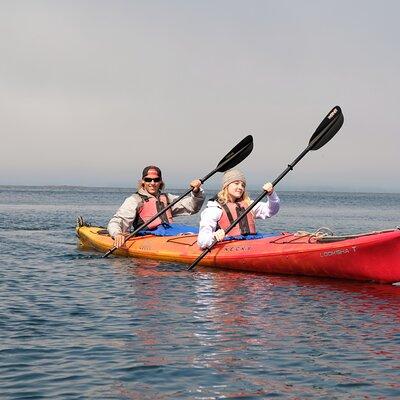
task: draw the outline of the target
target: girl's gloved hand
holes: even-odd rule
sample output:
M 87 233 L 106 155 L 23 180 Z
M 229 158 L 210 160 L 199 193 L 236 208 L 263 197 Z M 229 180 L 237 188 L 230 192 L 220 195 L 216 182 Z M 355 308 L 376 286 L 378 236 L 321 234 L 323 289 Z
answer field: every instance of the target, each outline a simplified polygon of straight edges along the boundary
M 222 241 L 225 237 L 225 231 L 222 229 L 217 230 L 214 234 L 214 237 L 218 243 L 219 242 Z
M 272 184 L 273 183 L 268 182 L 264 184 L 263 189 L 265 191 L 269 194 L 268 195 L 272 194 L 274 190 L 274 188 Z

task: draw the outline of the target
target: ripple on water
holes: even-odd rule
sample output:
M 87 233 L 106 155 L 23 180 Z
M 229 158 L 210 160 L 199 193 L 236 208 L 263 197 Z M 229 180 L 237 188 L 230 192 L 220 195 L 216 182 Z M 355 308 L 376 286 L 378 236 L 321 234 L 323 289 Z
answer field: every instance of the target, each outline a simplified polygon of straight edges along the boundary
M 400 287 L 297 277 L 277 277 L 198 268 L 190 273 L 181 264 L 118 258 L 103 259 L 99 253 L 83 251 L 76 247 L 74 225 L 76 216 L 82 214 L 103 226 L 120 203 L 126 191 L 95 189 L 42 190 L 36 189 L 0 192 L 0 338 L 0 377 L 1 397 L 7 399 L 55 399 L 197 399 L 238 398 L 261 399 L 272 397 L 288 399 L 309 398 L 321 399 L 399 398 L 398 367 L 400 363 Z M 260 223 L 261 230 L 317 229 L 320 225 L 329 226 L 337 233 L 388 228 L 398 217 L 399 196 L 375 197 L 348 194 L 282 193 L 283 208 L 276 218 Z M 370 218 L 373 201 L 383 204 L 382 213 Z M 198 216 L 187 217 L 184 222 L 194 226 L 198 221 Z

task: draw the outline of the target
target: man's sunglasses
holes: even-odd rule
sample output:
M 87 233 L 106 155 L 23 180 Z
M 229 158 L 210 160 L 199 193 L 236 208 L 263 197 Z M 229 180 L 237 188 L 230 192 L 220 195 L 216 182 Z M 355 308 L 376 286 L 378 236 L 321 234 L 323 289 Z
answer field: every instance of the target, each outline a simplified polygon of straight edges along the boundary
M 144 181 L 148 183 L 152 182 L 152 181 L 156 183 L 157 183 L 161 182 L 161 178 L 160 177 L 154 178 L 147 177 L 143 178 Z

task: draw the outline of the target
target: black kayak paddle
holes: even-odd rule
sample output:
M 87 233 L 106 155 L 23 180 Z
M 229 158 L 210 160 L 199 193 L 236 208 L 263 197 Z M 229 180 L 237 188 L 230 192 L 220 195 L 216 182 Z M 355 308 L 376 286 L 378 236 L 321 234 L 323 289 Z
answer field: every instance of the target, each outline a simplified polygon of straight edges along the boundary
M 287 168 L 273 181 L 272 185 L 275 187 L 278 183 L 289 171 L 293 170 L 293 167 L 311 150 L 317 150 L 324 146 L 329 141 L 330 141 L 339 130 L 343 124 L 344 120 L 343 114 L 339 106 L 335 106 L 322 121 L 312 136 L 307 147 L 292 163 L 288 164 Z M 268 192 L 263 191 L 245 211 L 235 220 L 231 224 L 225 231 L 226 234 L 235 226 L 250 212 L 252 208 L 266 196 Z M 208 254 L 217 242 L 215 240 L 211 245 L 204 250 L 199 256 L 186 270 L 190 270 L 198 264 L 206 254 Z

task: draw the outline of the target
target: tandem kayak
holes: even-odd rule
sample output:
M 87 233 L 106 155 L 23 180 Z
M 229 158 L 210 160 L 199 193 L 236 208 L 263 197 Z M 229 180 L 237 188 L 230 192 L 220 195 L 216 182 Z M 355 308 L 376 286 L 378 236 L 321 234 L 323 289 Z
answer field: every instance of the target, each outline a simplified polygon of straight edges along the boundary
M 400 228 L 391 230 L 344 236 L 321 236 L 306 232 L 290 233 L 285 232 L 249 240 L 230 240 L 217 243 L 209 254 L 202 259 L 199 265 L 210 267 L 273 274 L 314 276 L 391 283 L 400 282 Z M 114 251 L 113 255 L 134 257 L 191 264 L 200 254 L 196 234 L 187 233 L 174 236 L 162 236 L 148 235 L 131 237 L 121 248 Z M 76 228 L 80 245 L 91 248 L 104 253 L 113 247 L 113 240 L 104 228 L 89 225 L 81 219 Z

